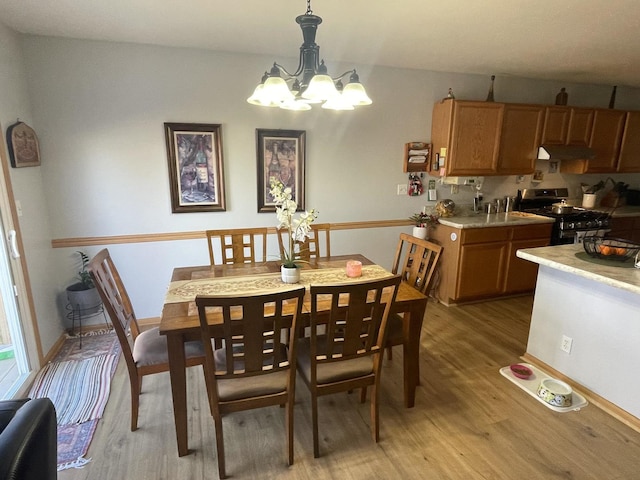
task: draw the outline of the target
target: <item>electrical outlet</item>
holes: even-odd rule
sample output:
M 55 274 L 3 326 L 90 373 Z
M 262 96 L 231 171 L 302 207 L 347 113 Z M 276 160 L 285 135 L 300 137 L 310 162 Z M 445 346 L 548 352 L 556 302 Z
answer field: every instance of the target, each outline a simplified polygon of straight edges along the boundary
M 573 339 L 569 337 L 563 334 L 560 347 L 562 351 L 566 352 L 567 354 L 571 354 L 572 344 Z
M 407 184 L 398 184 L 397 187 L 397 195 L 407 195 L 408 193 L 408 188 Z

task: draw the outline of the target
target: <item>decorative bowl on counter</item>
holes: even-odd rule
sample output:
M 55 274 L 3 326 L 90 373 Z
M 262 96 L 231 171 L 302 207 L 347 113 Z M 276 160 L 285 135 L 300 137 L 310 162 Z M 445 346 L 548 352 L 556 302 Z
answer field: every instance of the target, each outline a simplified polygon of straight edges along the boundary
M 546 378 L 541 381 L 537 391 L 537 396 L 550 405 L 558 407 L 568 407 L 572 405 L 572 390 L 571 386 L 564 382 L 551 378 Z
M 533 376 L 533 371 L 528 367 L 524 365 L 520 364 L 512 364 L 511 366 L 510 364 L 510 369 L 514 376 L 521 379 L 528 379 L 532 374 Z
M 438 201 L 435 206 L 435 210 L 439 217 L 450 217 L 454 215 L 455 209 L 455 202 L 450 199 L 443 199 L 445 200 Z
M 592 236 L 585 236 L 583 239 L 583 248 L 587 254 L 595 258 L 618 261 L 626 261 L 635 257 L 640 250 L 640 245 L 634 243 L 627 240 L 612 237 Z

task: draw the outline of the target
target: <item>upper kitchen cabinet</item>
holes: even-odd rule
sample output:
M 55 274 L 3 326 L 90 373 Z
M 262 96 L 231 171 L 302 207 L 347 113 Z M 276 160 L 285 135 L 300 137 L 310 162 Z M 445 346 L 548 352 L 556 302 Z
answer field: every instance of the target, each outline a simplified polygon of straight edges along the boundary
M 587 145 L 595 152 L 595 157 L 591 159 L 562 160 L 560 171 L 566 173 L 603 173 L 615 171 L 620 152 L 620 146 L 626 119 L 627 113 L 623 111 L 608 109 L 590 109 L 592 122 L 588 121 L 586 114 L 580 123 L 582 132 L 582 125 L 591 124 Z
M 508 175 L 512 174 L 517 175 L 529 174 L 534 172 L 538 149 L 540 144 L 545 110 L 543 106 L 512 104 L 505 104 L 504 109 L 498 160 L 498 173 Z
M 586 166 L 585 173 L 590 173 L 611 172 L 615 171 L 620 153 L 620 147 L 627 113 L 623 111 L 599 109 L 595 111 L 592 133 L 589 145 L 595 152 L 595 158 L 587 161 Z
M 432 123 L 432 133 L 433 153 L 438 154 L 444 153 L 444 163 L 445 175 L 480 176 L 497 174 L 498 155 L 504 107 L 502 103 L 449 100 L 445 100 L 434 105 Z
M 594 109 L 589 109 L 559 106 L 550 106 L 546 107 L 544 128 L 541 143 L 549 145 L 566 145 L 587 146 L 590 139 L 594 116 Z
M 571 108 L 567 136 L 567 145 L 572 145 L 587 146 L 590 140 L 594 118 L 594 109 Z
M 617 171 L 623 173 L 631 173 L 640 172 L 640 112 L 627 112 L 626 122 L 622 139 L 618 164 Z
M 567 134 L 570 110 L 566 107 L 546 107 L 545 112 L 545 117 L 543 134 L 541 144 L 560 145 L 565 145 L 567 140 Z

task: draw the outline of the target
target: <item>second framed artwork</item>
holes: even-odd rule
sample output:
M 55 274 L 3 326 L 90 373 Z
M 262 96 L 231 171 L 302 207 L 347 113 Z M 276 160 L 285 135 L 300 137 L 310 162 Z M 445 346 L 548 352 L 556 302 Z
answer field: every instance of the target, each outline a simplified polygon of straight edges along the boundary
M 298 130 L 278 130 L 256 129 L 257 152 L 258 212 L 275 212 L 275 206 L 274 200 L 270 194 L 270 178 L 274 177 L 281 181 L 285 186 L 291 188 L 292 198 L 297 204 L 297 211 L 304 211 L 305 200 L 304 193 L 305 143 L 306 132 Z

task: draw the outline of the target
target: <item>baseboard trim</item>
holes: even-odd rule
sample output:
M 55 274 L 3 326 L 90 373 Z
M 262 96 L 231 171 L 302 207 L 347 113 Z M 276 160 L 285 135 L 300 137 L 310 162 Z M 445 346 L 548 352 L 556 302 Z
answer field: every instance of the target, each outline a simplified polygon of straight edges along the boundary
M 573 380 L 531 354 L 525 352 L 521 359 L 538 367 L 545 371 L 554 377 L 559 379 L 571 385 L 573 389 L 586 397 L 589 402 L 636 431 L 640 433 L 640 419 L 638 418 Z

